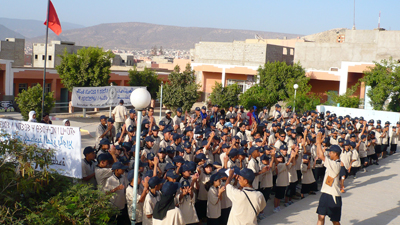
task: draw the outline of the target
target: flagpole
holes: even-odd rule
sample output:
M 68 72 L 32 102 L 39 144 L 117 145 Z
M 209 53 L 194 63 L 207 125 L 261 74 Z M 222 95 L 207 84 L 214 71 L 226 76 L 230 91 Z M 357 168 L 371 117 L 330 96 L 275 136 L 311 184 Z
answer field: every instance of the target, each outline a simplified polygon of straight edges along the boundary
M 41 110 L 42 108 L 41 117 L 43 118 L 41 118 L 43 121 L 44 110 L 45 92 L 46 73 L 47 59 L 47 52 L 48 34 L 49 22 L 50 4 L 50 0 L 48 0 L 47 16 L 46 21 L 46 33 L 45 50 L 44 68 L 43 80 L 43 84 L 42 89 L 43 89 L 42 96 L 42 103 Z

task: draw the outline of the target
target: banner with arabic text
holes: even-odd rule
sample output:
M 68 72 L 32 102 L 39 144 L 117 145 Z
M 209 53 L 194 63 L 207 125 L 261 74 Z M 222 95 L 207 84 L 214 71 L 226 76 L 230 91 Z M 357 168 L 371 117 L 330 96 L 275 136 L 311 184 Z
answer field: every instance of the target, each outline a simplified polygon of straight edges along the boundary
M 0 119 L 0 130 L 7 133 L 29 145 L 37 145 L 38 147 L 47 149 L 49 148 L 57 150 L 55 156 L 52 160 L 50 168 L 56 170 L 62 175 L 75 178 L 82 178 L 81 153 L 81 136 L 79 127 L 74 127 L 51 125 L 40 123 L 36 123 L 14 120 Z
M 138 88 L 147 88 L 145 87 L 121 86 L 105 86 L 103 87 L 74 87 L 72 93 L 72 106 L 82 108 L 106 108 L 112 106 L 117 106 L 122 99 L 125 106 L 131 106 L 130 100 L 130 96 L 133 91 Z

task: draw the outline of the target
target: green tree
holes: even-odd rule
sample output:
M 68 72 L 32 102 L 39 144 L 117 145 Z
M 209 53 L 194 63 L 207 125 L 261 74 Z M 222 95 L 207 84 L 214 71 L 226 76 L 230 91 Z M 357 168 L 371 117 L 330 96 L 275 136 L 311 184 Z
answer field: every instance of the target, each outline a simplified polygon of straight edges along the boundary
M 41 120 L 39 119 L 42 118 L 42 110 L 41 106 L 42 102 L 42 92 L 43 90 L 40 84 L 35 85 L 37 86 L 29 87 L 28 90 L 24 90 L 16 96 L 16 101 L 21 112 L 21 114 L 24 120 L 28 120 L 29 118 L 29 112 L 33 110 L 36 112 L 36 116 L 37 120 Z M 55 104 L 54 93 L 52 92 L 47 92 L 49 93 L 45 93 L 45 100 L 44 109 L 45 113 L 50 113 Z
M 56 150 L 40 148 L 34 145 L 27 145 L 21 140 L 19 136 L 12 136 L 4 132 L 0 132 L 0 224 L 105 224 L 111 216 L 117 213 L 113 206 L 108 202 L 112 195 L 105 195 L 101 190 L 92 190 L 90 185 L 73 185 L 71 179 L 60 175 L 49 168 Z M 40 171 L 36 170 L 37 166 L 43 169 Z
M 62 84 L 70 91 L 72 91 L 73 87 L 94 87 L 105 86 L 109 85 L 111 60 L 115 55 L 110 51 L 104 52 L 102 48 L 90 47 L 84 48 L 78 50 L 76 54 L 69 54 L 65 48 L 64 54 L 58 57 L 61 57 L 61 61 L 60 65 L 56 66 L 57 71 L 61 79 Z
M 146 89 L 150 92 L 152 99 L 156 99 L 157 97 L 157 93 L 159 90 L 161 83 L 162 82 L 158 79 L 158 75 L 152 70 L 148 68 L 144 68 L 144 71 L 137 71 L 137 67 L 133 67 L 135 68 L 129 70 L 129 79 L 130 77 L 129 84 L 131 86 L 144 86 L 148 88 Z
M 254 79 L 259 80 L 259 84 L 247 90 L 241 97 L 241 104 L 247 108 L 252 107 L 254 104 L 259 109 L 265 106 L 271 108 L 276 103 L 280 101 L 285 101 L 294 106 L 294 90 L 293 85 L 297 83 L 299 87 L 297 90 L 298 99 L 302 99 L 302 103 L 304 107 L 310 107 L 317 103 L 316 96 L 307 94 L 311 89 L 311 85 L 308 84 L 309 78 L 305 76 L 305 71 L 300 64 L 288 65 L 284 62 L 267 62 L 263 67 L 259 67 L 258 74 Z M 297 99 L 296 103 L 296 107 L 299 102 Z
M 185 70 L 179 73 L 180 69 L 179 65 L 175 66 L 174 70 L 169 76 L 169 82 L 166 83 L 163 88 L 163 104 L 167 106 L 170 109 L 174 111 L 179 107 L 182 107 L 184 111 L 190 111 L 190 110 L 199 97 L 198 89 L 202 86 L 196 83 L 195 71 L 191 70 L 190 64 L 187 64 Z M 158 97 L 160 97 L 160 92 L 158 92 Z
M 256 105 L 257 109 L 261 109 L 265 106 L 270 107 L 268 108 L 272 107 L 275 102 L 271 98 L 272 96 L 267 89 L 262 86 L 258 84 L 257 84 L 246 90 L 247 91 L 239 96 L 240 101 L 240 105 L 244 106 L 244 108 L 249 109 Z
M 389 110 L 399 112 L 400 110 L 399 100 L 400 98 L 400 72 L 398 64 L 390 57 L 389 60 L 383 59 L 380 63 L 376 62 L 374 67 L 370 67 L 367 71 L 364 71 L 365 76 L 362 80 L 365 82 L 366 86 L 372 87 L 367 91 L 367 95 L 370 99 L 370 103 L 375 110 L 384 110 L 384 106 L 387 100 L 391 100 L 387 108 Z
M 238 105 L 239 101 L 239 96 L 241 92 L 240 87 L 236 84 L 231 85 L 224 87 L 223 88 L 221 83 L 215 82 L 215 86 L 213 87 L 212 92 L 209 97 L 209 99 L 213 105 L 217 104 L 226 109 L 230 107 L 228 106 L 233 106 Z
M 357 96 L 352 96 L 360 85 L 360 83 L 357 83 L 350 88 L 349 87 L 343 95 L 339 95 L 334 92 L 326 92 L 326 93 L 331 101 L 327 103 L 330 105 L 336 106 L 339 103 L 341 107 L 354 108 L 359 108 L 360 100 L 361 99 Z

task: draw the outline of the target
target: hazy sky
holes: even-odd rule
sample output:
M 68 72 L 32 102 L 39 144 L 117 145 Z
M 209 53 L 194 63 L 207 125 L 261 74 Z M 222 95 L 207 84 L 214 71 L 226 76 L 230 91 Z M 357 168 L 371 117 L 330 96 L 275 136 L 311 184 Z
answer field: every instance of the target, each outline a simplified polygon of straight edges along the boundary
M 311 34 L 335 28 L 351 28 L 353 24 L 353 0 L 249 0 L 245 1 L 229 0 L 143 0 L 139 1 L 129 0 L 52 0 L 62 24 L 63 21 L 89 26 L 105 23 L 126 22 L 143 22 L 166 25 L 202 27 L 255 30 L 301 34 Z M 377 27 L 379 11 L 382 11 L 381 20 L 381 27 L 393 30 L 400 30 L 399 15 L 400 0 L 356 0 L 356 29 L 373 29 Z M 45 20 L 46 14 L 47 0 L 15 0 L 9 1 L 1 0 L 0 5 L 0 17 L 12 18 Z

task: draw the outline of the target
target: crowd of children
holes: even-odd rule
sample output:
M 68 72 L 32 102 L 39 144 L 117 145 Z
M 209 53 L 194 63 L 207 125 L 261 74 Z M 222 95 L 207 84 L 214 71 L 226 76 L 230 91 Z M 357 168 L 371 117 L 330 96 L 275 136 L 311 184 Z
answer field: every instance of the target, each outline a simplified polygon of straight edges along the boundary
M 317 153 L 316 141 L 318 133 L 323 134 L 322 148 L 327 151 L 331 145 L 337 145 L 341 148 L 340 159 L 340 192 L 345 193 L 345 179 L 352 175 L 355 179 L 359 170 L 365 171 L 368 166 L 374 164 L 378 165 L 379 159 L 396 153 L 400 123 L 390 128 L 390 121 L 382 124 L 380 120 L 366 120 L 362 117 L 338 116 L 333 113 L 309 111 L 297 116 L 288 106 L 283 112 L 280 105 L 276 104 L 274 113 L 269 114 L 266 106 L 260 114 L 255 113 L 256 107 L 246 114 L 242 106 L 231 107 L 226 112 L 215 105 L 210 109 L 197 107 L 193 116 L 179 108 L 173 118 L 171 111 L 167 111 L 165 116 L 157 125 L 152 108 L 143 111 L 143 122 L 138 125 L 135 109 L 130 110 L 125 122 L 117 131 L 112 118 L 101 116 L 94 147 L 86 147 L 83 152 L 85 156 L 82 162 L 83 181 L 92 184 L 106 193 L 115 193 L 110 201 L 120 212 L 116 218 L 119 224 L 129 223 L 132 216 L 135 146 L 140 145 L 139 171 L 135 223 L 140 224 L 198 224 L 202 222 L 209 224 L 257 224 L 257 220 L 265 218 L 264 212 L 269 209 L 278 214 L 282 207 L 289 207 L 295 199 L 313 195 L 318 191 L 318 184 L 324 179 L 325 171 L 324 162 Z M 274 195 L 274 209 L 264 208 L 271 195 Z M 136 126 L 140 126 L 142 133 L 136 134 Z M 136 143 L 136 135 L 140 135 L 140 143 Z

